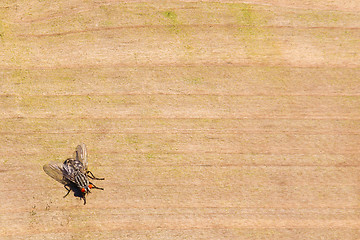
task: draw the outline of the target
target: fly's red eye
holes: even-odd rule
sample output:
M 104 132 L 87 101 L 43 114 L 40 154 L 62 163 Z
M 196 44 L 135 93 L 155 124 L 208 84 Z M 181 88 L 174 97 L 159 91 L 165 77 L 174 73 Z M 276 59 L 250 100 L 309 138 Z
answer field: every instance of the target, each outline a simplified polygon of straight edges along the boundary
M 94 185 L 90 184 L 87 186 L 91 189 L 93 186 Z
M 82 188 L 81 191 L 82 192 L 84 193 L 85 192 L 85 188 Z

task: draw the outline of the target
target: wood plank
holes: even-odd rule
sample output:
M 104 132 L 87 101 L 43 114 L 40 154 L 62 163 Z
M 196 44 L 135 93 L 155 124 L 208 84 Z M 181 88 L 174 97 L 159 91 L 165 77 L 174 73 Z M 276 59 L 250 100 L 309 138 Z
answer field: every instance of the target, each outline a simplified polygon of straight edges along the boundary
M 3 77 L 0 87 L 1 95 L 10 96 L 68 96 L 119 95 L 123 96 L 140 95 L 208 95 L 221 96 L 225 95 L 254 96 L 275 96 L 279 95 L 290 96 L 358 96 L 360 91 L 360 86 L 354 83 L 354 76 L 360 75 L 360 68 L 339 68 L 321 67 L 309 68 L 280 66 L 276 67 L 252 66 L 235 66 L 231 65 L 219 66 L 167 66 L 105 67 L 83 68 L 33 69 L 0 70 Z
M 94 96 L 72 96 L 23 96 L 19 97 L 11 96 L 6 96 L 0 97 L 4 110 L 1 116 L 3 118 L 14 118 L 18 117 L 31 118 L 53 118 L 57 116 L 64 118 L 181 118 L 238 118 L 283 119 L 360 119 L 360 96 L 324 96 L 320 97 L 316 96 L 215 96 L 181 95 L 172 96 L 162 95 L 151 96 L 145 95 L 136 95 L 122 96 L 116 95 Z
M 90 2 L 78 0 L 60 1 L 1 1 L 0 9 L 0 181 L 0 239 L 303 239 L 360 239 L 359 196 L 360 95 L 359 74 L 360 6 L 357 1 L 262 1 L 252 0 L 245 2 L 180 1 L 152 2 L 103 0 Z M 65 189 L 43 172 L 42 165 L 51 161 L 62 161 L 71 156 L 77 144 L 82 142 L 88 146 L 90 168 L 96 175 L 107 179 L 98 183 L 105 191 L 92 191 L 85 206 L 71 194 L 63 200 Z

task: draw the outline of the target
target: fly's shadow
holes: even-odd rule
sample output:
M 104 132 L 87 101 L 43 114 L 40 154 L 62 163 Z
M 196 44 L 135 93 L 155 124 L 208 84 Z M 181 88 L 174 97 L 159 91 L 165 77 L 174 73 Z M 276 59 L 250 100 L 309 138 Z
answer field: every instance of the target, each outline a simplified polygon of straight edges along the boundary
M 75 197 L 79 197 L 79 198 L 84 200 L 84 204 L 86 204 L 86 198 L 85 198 L 83 193 L 82 193 L 80 188 L 74 183 L 72 182 L 70 182 L 66 184 L 65 183 L 64 187 L 68 192 L 62 197 L 64 198 L 68 196 L 71 191 L 73 192 Z
M 89 179 L 96 180 L 104 180 L 104 178 L 98 178 L 93 175 L 93 173 L 88 170 L 87 153 L 85 144 L 82 144 L 77 147 L 74 153 L 74 158 L 70 158 L 66 159 L 63 163 L 50 163 L 43 166 L 44 171 L 51 177 L 57 181 L 63 184 L 66 190 L 68 191 L 64 198 L 69 195 L 70 192 L 73 191 L 75 196 L 83 199 L 85 206 L 86 202 L 86 194 L 90 193 L 90 189 L 98 189 L 103 190 L 105 189 L 95 186 L 91 181 L 90 183 Z

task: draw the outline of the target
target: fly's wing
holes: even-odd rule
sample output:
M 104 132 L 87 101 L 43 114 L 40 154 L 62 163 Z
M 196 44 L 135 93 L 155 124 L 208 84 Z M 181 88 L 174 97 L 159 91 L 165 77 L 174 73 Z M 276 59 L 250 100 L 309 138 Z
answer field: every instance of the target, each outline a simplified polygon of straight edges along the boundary
M 79 161 L 83 164 L 84 170 L 86 172 L 88 168 L 87 156 L 87 152 L 86 147 L 84 143 L 81 143 L 83 144 L 77 146 L 76 151 L 74 153 L 74 158 Z
M 47 175 L 48 175 L 57 181 L 65 185 L 66 184 L 67 184 L 66 180 L 64 177 L 64 172 L 63 164 L 61 163 L 48 163 L 50 164 L 45 164 L 43 167 L 43 169 Z
M 70 181 L 75 183 L 75 175 L 78 170 L 81 169 L 75 166 L 76 160 L 70 158 L 66 160 L 65 160 L 63 164 L 63 170 L 64 178 L 65 178 Z M 82 164 L 81 165 L 82 167 Z

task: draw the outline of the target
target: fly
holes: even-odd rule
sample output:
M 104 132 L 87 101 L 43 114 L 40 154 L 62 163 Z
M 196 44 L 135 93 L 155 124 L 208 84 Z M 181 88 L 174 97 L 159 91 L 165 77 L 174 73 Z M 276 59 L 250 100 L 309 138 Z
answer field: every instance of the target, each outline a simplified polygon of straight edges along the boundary
M 104 178 L 98 178 L 94 176 L 92 172 L 88 170 L 87 153 L 85 143 L 77 146 L 76 150 L 74 153 L 74 158 L 70 158 L 66 159 L 63 163 L 50 163 L 43 166 L 44 172 L 57 181 L 63 184 L 66 190 L 68 191 L 64 198 L 69 194 L 71 190 L 75 193 L 74 195 L 83 199 L 84 201 L 84 206 L 86 203 L 86 194 L 90 193 L 90 189 L 97 189 L 104 190 L 104 189 L 96 186 L 88 179 L 97 180 L 104 180 Z

